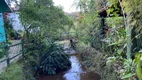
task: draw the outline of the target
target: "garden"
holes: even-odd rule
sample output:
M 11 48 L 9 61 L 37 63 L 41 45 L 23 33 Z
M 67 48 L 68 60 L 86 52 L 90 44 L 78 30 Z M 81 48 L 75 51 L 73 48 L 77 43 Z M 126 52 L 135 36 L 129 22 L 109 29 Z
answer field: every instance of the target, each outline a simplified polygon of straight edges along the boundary
M 77 80 L 89 80 L 87 79 L 94 80 L 142 80 L 142 29 L 141 25 L 142 11 L 142 0 L 75 0 L 74 3 L 80 10 L 78 13 L 78 16 L 72 14 L 72 13 L 66 15 L 61 6 L 54 6 L 54 2 L 51 0 L 21 0 L 21 2 L 16 5 L 20 7 L 19 13 L 18 14 L 24 30 L 16 32 L 11 26 L 9 22 L 5 22 L 5 26 L 7 38 L 8 45 L 11 44 L 10 40 L 16 38 L 14 37 L 20 36 L 20 38 L 23 42 L 24 55 L 17 62 L 13 63 L 8 67 L 6 68 L 4 72 L 0 73 L 0 80 L 43 80 L 38 78 L 42 76 L 52 77 L 60 75 L 64 77 L 61 73 L 62 71 L 64 75 L 67 71 L 72 69 L 73 64 L 71 60 L 74 55 L 70 54 L 65 50 L 73 50 L 77 53 L 75 55 L 80 56 L 78 61 L 80 65 L 84 66 L 86 71 L 92 73 L 98 74 L 101 79 L 95 79 L 88 78 L 86 79 L 81 77 L 83 73 L 79 74 L 79 78 L 74 79 Z M 69 40 L 69 49 L 64 49 L 65 42 L 60 44 L 56 42 L 64 41 Z M 0 59 L 6 54 L 3 47 L 0 51 Z M 69 79 L 64 79 L 58 78 L 57 80 L 71 80 Z M 4 45 L 1 42 L 0 46 Z M 56 79 L 52 78 L 50 80 L 54 80 Z M 16 2 L 16 0 L 12 0 Z

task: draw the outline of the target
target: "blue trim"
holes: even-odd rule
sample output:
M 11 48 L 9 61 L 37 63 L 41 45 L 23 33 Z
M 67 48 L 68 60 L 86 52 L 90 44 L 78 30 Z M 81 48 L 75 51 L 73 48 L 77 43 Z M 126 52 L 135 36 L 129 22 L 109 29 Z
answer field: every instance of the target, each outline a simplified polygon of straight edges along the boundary
M 6 42 L 6 36 L 4 26 L 3 14 L 1 12 L 0 15 L 0 42 Z

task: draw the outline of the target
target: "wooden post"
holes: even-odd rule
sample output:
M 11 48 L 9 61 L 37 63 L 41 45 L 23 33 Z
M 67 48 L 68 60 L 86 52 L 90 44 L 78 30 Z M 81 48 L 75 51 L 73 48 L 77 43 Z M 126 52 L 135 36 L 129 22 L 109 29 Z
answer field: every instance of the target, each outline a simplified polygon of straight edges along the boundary
M 22 38 L 21 45 L 22 51 L 22 55 L 24 58 L 24 40 Z
M 62 33 L 60 33 L 60 40 L 63 39 Z
M 9 51 L 9 46 L 7 45 L 6 44 L 5 49 L 6 54 L 7 64 L 8 68 L 10 65 L 10 61 L 9 54 L 8 49 Z
M 67 33 L 68 35 L 68 40 L 69 38 L 69 32 Z

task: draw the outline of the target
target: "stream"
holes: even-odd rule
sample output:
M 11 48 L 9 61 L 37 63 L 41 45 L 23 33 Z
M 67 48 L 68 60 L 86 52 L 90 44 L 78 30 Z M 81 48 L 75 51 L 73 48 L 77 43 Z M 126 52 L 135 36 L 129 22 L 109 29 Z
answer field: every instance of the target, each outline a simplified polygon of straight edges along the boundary
M 87 68 L 83 65 L 80 63 L 81 59 L 80 54 L 77 54 L 74 50 L 70 49 L 68 50 L 69 54 L 71 54 L 70 60 L 71 62 L 71 68 L 69 70 L 61 72 L 55 75 L 41 76 L 36 80 L 99 80 L 102 78 L 96 73 L 87 71 Z

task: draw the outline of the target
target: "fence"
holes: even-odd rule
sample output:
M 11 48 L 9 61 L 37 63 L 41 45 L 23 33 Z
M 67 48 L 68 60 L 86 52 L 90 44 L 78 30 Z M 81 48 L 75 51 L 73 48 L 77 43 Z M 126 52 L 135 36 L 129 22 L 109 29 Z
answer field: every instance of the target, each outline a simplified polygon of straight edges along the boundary
M 20 57 L 21 56 L 19 55 L 24 56 L 24 41 L 23 40 L 15 41 L 17 40 L 13 41 L 12 45 L 5 45 L 0 47 L 0 48 L 4 48 L 5 54 L 5 56 L 1 59 L 0 60 L 0 64 L 3 64 L 1 65 L 0 66 L 1 69 L 8 66 L 9 68 L 11 62 L 12 63 L 14 60 L 15 62 L 15 59 Z M 5 61 L 6 61 L 6 62 L 5 63 Z
M 8 66 L 9 67 L 11 63 L 12 62 L 16 60 L 14 59 L 18 57 L 19 59 L 20 55 L 24 57 L 25 50 L 24 49 L 24 41 L 22 40 L 19 41 L 13 41 L 15 42 L 11 44 L 13 45 L 8 45 L 0 46 L 0 50 L 2 48 L 4 48 L 5 54 L 6 55 L 2 58 L 0 58 L 0 71 L 1 73 L 1 69 Z M 65 39 L 69 39 L 74 37 L 75 36 L 79 36 L 75 34 L 77 33 L 73 32 L 67 32 L 63 34 L 60 34 L 60 38 L 62 36 L 67 38 Z
M 19 55 L 24 56 L 24 41 L 22 40 L 18 41 L 14 40 L 16 41 L 13 41 L 12 45 L 8 45 L 4 44 L 3 46 L 0 46 L 0 49 L 4 48 L 5 56 L 2 58 L 0 58 L 0 71 L 3 67 L 7 67 L 8 66 L 9 67 L 11 62 L 15 61 L 12 59 L 14 59 L 19 56 Z M 62 36 L 67 38 L 65 39 L 69 39 L 72 35 L 71 34 L 75 33 L 73 32 L 67 32 L 65 33 L 60 35 L 60 38 Z

